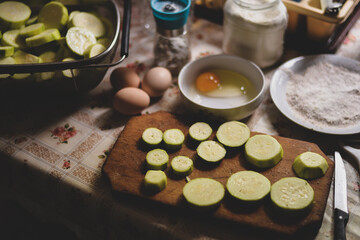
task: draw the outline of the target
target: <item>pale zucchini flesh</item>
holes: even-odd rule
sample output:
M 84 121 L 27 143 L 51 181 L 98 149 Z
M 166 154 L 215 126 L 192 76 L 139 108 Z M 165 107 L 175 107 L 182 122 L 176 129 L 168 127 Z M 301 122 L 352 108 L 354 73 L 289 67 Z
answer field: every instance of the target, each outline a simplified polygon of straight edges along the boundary
M 42 53 L 39 57 L 42 61 L 42 62 L 46 63 L 50 62 L 54 62 L 58 61 L 58 53 L 54 51 L 49 51 Z M 40 79 L 37 79 L 41 81 L 48 80 L 52 79 L 55 75 L 55 72 L 41 72 L 40 75 Z
M 281 179 L 274 183 L 271 187 L 270 196 L 273 203 L 279 208 L 286 211 L 293 212 L 301 212 L 307 210 L 312 204 L 314 200 L 314 193 L 313 189 L 309 183 L 305 180 L 300 178 L 294 177 L 286 177 Z
M 30 17 L 31 13 L 31 9 L 25 4 L 21 2 L 15 1 L 5 1 L 1 3 L 0 4 L 0 26 L 1 28 L 10 29 L 20 28 Z
M 226 188 L 230 195 L 235 198 L 244 201 L 248 202 L 252 202 L 259 201 L 269 194 L 271 187 L 271 182 L 263 175 L 257 172 L 253 171 L 240 171 L 231 175 L 228 179 L 226 184 Z
M 60 2 L 56 1 L 52 1 L 48 3 L 40 10 L 40 12 L 38 16 L 38 22 L 44 23 L 46 29 L 55 28 L 61 30 L 66 26 L 68 19 L 68 11 L 66 7 Z
M 63 76 L 68 77 L 66 78 L 71 78 L 76 77 L 80 74 L 80 70 L 78 69 L 67 69 L 62 71 Z M 67 58 L 65 58 L 62 60 L 63 62 L 68 61 L 73 61 L 76 59 L 69 57 Z
M 25 52 L 21 50 L 17 50 L 14 54 L 13 57 L 17 64 L 37 63 L 39 63 L 41 62 L 41 59 L 38 57 L 32 54 Z
M 176 175 L 182 176 L 186 176 L 190 174 L 193 170 L 193 160 L 186 156 L 175 156 L 171 161 L 171 167 L 173 171 Z
M 0 46 L 0 58 L 2 58 L 11 57 L 14 53 L 14 47 L 12 46 Z
M 37 14 L 36 16 L 33 16 L 28 19 L 25 24 L 26 26 L 31 25 L 36 23 L 38 19 L 38 18 Z
M 23 37 L 25 38 L 29 37 L 42 33 L 44 30 L 45 32 L 45 27 L 43 23 L 34 23 L 36 24 L 29 25 L 21 29 L 20 30 L 19 34 Z
M 168 148 L 177 148 L 181 147 L 184 142 L 185 138 L 184 134 L 183 133 L 180 129 L 175 128 L 173 129 L 168 129 L 164 131 L 163 138 L 164 142 Z
M 162 141 L 163 137 L 163 133 L 160 129 L 152 127 L 144 130 L 142 134 L 142 140 L 147 144 L 152 145 L 150 146 L 155 146 L 159 145 Z
M 40 46 L 53 41 L 57 40 L 61 38 L 61 35 L 58 29 L 54 28 L 50 29 L 48 29 L 44 31 L 39 34 L 29 37 L 25 39 L 26 45 L 29 47 L 35 47 Z
M 159 192 L 166 188 L 167 182 L 167 177 L 165 173 L 163 171 L 159 170 L 148 170 L 145 175 L 143 185 L 144 183 L 144 187 L 147 191 L 154 192 Z
M 24 40 L 20 35 L 20 30 L 18 29 L 13 29 L 15 30 L 10 30 L 5 32 L 2 37 L 1 41 L 4 46 L 12 46 L 17 49 L 22 49 L 26 48 L 26 45 Z
M 14 54 L 13 57 L 16 63 L 18 64 L 37 63 L 41 63 L 41 59 L 33 54 L 27 53 L 21 50 L 17 50 Z M 31 80 L 33 75 L 29 73 L 18 73 L 13 75 L 10 77 L 16 80 Z
M 16 62 L 14 58 L 12 57 L 7 57 L 3 58 L 0 58 L 0 65 L 3 64 L 16 64 Z M 10 76 L 10 74 L 0 74 L 0 79 L 2 79 L 6 78 Z
M 219 142 L 226 146 L 231 147 L 239 147 L 241 146 L 249 139 L 250 135 L 250 130 L 247 125 L 241 122 L 237 121 L 229 121 L 220 125 L 217 131 L 216 136 Z
M 283 155 L 283 150 L 281 144 L 273 137 L 269 135 L 256 135 L 249 138 L 245 145 L 245 156 L 247 161 L 253 165 L 260 168 L 269 168 L 274 166 L 282 159 Z
M 313 179 L 318 178 L 324 176 L 326 172 L 329 167 L 327 162 L 325 158 L 320 155 L 320 154 L 312 152 L 305 152 L 300 154 L 295 158 L 292 166 L 294 171 L 298 177 L 306 179 Z
M 208 124 L 204 122 L 197 122 L 193 124 L 192 124 L 189 129 L 189 134 L 191 138 L 197 141 L 204 141 L 208 139 L 211 135 L 213 131 L 209 124 Z
M 221 202 L 224 197 L 225 193 L 225 189 L 223 185 L 219 182 L 213 179 L 209 178 L 197 178 L 193 179 L 186 183 L 183 189 L 183 195 L 186 201 L 191 205 L 198 208 L 203 209 L 208 209 L 217 206 Z
M 67 32 L 66 37 L 66 41 L 67 45 L 71 51 L 80 56 L 84 56 L 84 55 L 90 46 L 94 45 L 96 43 L 96 39 L 94 35 L 89 31 L 85 29 L 78 27 L 71 27 Z
M 99 38 L 105 35 L 106 31 L 106 29 L 103 23 L 98 17 L 93 14 L 86 12 L 79 12 L 72 17 L 70 24 L 71 27 L 80 27 L 88 30 L 93 33 L 96 38 Z
M 196 150 L 197 153 L 200 158 L 208 162 L 218 162 L 224 158 L 226 154 L 226 149 L 219 143 L 215 141 L 211 140 L 207 140 L 200 143 Z
M 69 16 L 67 7 L 63 4 L 68 4 L 68 1 L 49 1 L 40 9 L 39 14 L 32 14 L 30 7 L 24 3 L 17 1 L 0 1 L 0 58 L 6 58 L 12 56 L 18 49 L 38 56 L 43 53 L 50 50 L 58 53 L 57 59 L 52 62 L 57 62 L 67 58 L 76 59 L 93 57 L 105 51 L 111 40 L 106 33 L 112 31 L 111 21 L 105 17 L 96 16 L 96 13 L 84 12 L 75 10 L 71 12 L 71 21 L 78 14 L 84 15 L 95 19 L 96 24 L 92 21 L 84 20 L 89 24 L 88 28 L 92 29 L 96 32 L 96 36 L 103 36 L 98 43 L 93 33 L 85 29 L 72 31 L 75 29 L 70 30 L 70 22 L 68 27 Z M 44 80 L 53 78 L 56 74 L 47 72 L 43 74 L 36 74 L 37 80 Z M 68 78 L 78 76 L 79 70 L 64 70 L 63 75 Z M 21 79 L 29 74 L 20 74 L 15 76 L 16 79 Z M 67 25 L 68 29 L 62 29 Z M 78 19 L 77 23 L 83 21 Z M 29 4 L 34 2 L 30 0 Z M 10 75 L 6 74 L 1 77 Z
M 167 168 L 169 157 L 166 151 L 162 149 L 154 149 L 150 151 L 149 151 L 146 156 L 146 164 L 148 169 L 155 170 L 163 170 Z
M 84 55 L 86 59 L 87 58 L 91 58 L 96 56 L 100 54 L 106 50 L 106 47 L 103 45 L 99 43 L 97 43 L 93 45 L 88 48 Z

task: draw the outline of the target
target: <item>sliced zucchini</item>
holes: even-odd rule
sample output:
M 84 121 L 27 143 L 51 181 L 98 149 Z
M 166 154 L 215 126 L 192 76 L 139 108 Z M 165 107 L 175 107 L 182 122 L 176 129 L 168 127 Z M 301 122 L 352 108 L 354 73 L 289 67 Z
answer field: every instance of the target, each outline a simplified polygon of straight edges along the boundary
M 250 130 L 247 125 L 241 122 L 237 121 L 230 121 L 222 124 L 218 129 L 216 136 L 219 142 L 228 147 L 239 147 L 241 146 L 249 139 L 250 135 Z
M 68 20 L 68 24 L 70 25 L 73 18 L 76 14 L 80 13 L 80 11 L 74 10 L 76 11 L 72 11 L 69 15 Z
M 225 189 L 223 185 L 219 182 L 213 179 L 209 178 L 196 178 L 186 183 L 183 189 L 183 195 L 186 201 L 192 206 L 199 209 L 208 210 L 212 209 L 220 204 L 220 203 L 224 197 L 225 193 Z
M 109 38 L 101 38 L 97 40 L 98 45 L 99 44 L 102 44 L 103 46 L 108 47 L 110 45 L 111 41 Z
M 60 30 L 61 30 L 66 26 L 68 19 L 68 11 L 66 7 L 60 2 L 56 1 L 52 1 L 48 3 L 40 10 L 38 17 L 38 22 L 44 23 L 46 29 L 56 28 Z
M 249 138 L 245 145 L 245 156 L 247 161 L 257 167 L 262 168 L 267 168 L 275 166 L 283 157 L 283 149 L 279 142 L 276 139 L 269 135 L 256 135 Z
M 41 59 L 33 54 L 27 53 L 21 50 L 17 50 L 14 54 L 13 57 L 16 63 L 18 64 L 37 63 L 41 63 Z M 13 75 L 10 77 L 17 80 L 29 79 L 32 74 L 28 73 L 18 73 Z
M 11 57 L 14 53 L 14 47 L 12 46 L 0 46 L 0 58 L 2 58 Z
M 96 56 L 100 54 L 106 50 L 106 47 L 103 45 L 99 43 L 97 43 L 89 47 L 89 49 L 87 49 L 84 55 L 85 58 L 91 58 Z
M 54 51 L 48 51 L 43 53 L 38 57 L 45 63 L 54 62 L 55 62 L 59 60 L 58 58 L 58 54 Z M 51 79 L 55 76 L 55 72 L 41 72 L 40 75 L 40 80 L 42 81 Z
M 41 63 L 41 59 L 33 54 L 27 53 L 21 50 L 17 50 L 14 54 L 13 57 L 17 64 L 35 63 Z
M 82 12 L 75 14 L 72 18 L 70 23 L 70 27 L 80 27 L 88 30 L 93 33 L 96 38 L 99 38 L 105 35 L 106 31 L 106 29 L 103 23 L 98 17 L 93 14 L 86 12 Z
M 319 154 L 312 152 L 304 152 L 296 157 L 294 160 L 293 165 L 293 169 L 297 175 L 298 177 L 306 179 L 312 179 L 322 177 L 326 172 L 328 168 L 329 167 L 327 162 L 326 159 Z
M 175 156 L 171 161 L 171 167 L 174 173 L 179 176 L 186 176 L 190 174 L 193 170 L 193 160 L 186 156 Z
M 169 157 L 166 151 L 162 149 L 154 149 L 150 151 L 149 151 L 146 156 L 146 164 L 148 169 L 155 170 L 163 170 L 167 168 Z
M 113 24 L 108 18 L 104 17 L 100 17 L 100 19 L 103 23 L 106 29 L 106 33 L 105 37 L 110 38 L 111 40 L 114 31 L 114 27 Z M 104 46 L 106 46 L 105 44 Z
M 94 35 L 89 31 L 85 29 L 78 27 L 71 27 L 67 32 L 66 37 L 66 41 L 67 45 L 71 51 L 80 56 L 84 56 L 85 52 L 89 49 L 88 48 L 96 43 L 96 39 Z
M 26 45 L 24 40 L 20 35 L 20 30 L 18 29 L 14 29 L 16 30 L 10 30 L 5 32 L 1 40 L 2 44 L 6 46 L 12 46 L 17 49 L 22 49 L 26 48 Z
M 208 162 L 218 162 L 224 158 L 226 154 L 226 149 L 219 143 L 215 141 L 211 140 L 207 140 L 200 143 L 196 150 L 197 153 L 200 158 Z
M 4 28 L 5 29 L 14 29 L 19 28 L 24 25 L 26 21 L 30 18 L 31 13 L 31 9 L 25 4 L 21 2 L 15 1 L 5 1 L 1 3 L 0 4 L 0 27 Z
M 263 175 L 257 172 L 253 171 L 240 171 L 231 175 L 228 179 L 226 185 L 227 190 L 231 196 L 242 201 L 250 202 L 254 202 L 259 201 L 269 194 L 271 187 L 271 182 Z
M 46 63 L 59 61 L 58 60 L 58 56 L 57 52 L 53 51 L 47 51 L 43 53 L 38 57 L 42 60 L 42 62 Z
M 164 131 L 163 138 L 164 142 L 169 149 L 176 149 L 181 147 L 184 142 L 185 138 L 185 137 L 182 131 L 179 129 L 173 128 L 175 129 L 168 129 Z
M 44 31 L 45 31 L 45 27 L 43 23 L 37 23 L 35 24 L 29 25 L 21 29 L 19 33 L 21 37 L 22 36 L 24 38 L 30 37 L 41 33 Z
M 13 57 L 6 57 L 4 58 L 0 58 L 0 65 L 3 64 L 16 64 L 16 62 Z M 2 79 L 6 78 L 10 76 L 10 74 L 0 74 L 0 79 Z
M 35 47 L 40 46 L 53 41 L 57 40 L 61 38 L 61 35 L 58 29 L 54 28 L 50 29 L 48 29 L 41 33 L 31 37 L 26 38 L 25 41 L 27 46 L 30 47 Z
M 80 70 L 78 69 L 67 69 L 62 71 L 63 76 L 68 77 L 66 78 L 71 78 L 76 77 L 80 74 Z M 62 60 L 63 62 L 68 61 L 73 61 L 76 59 L 69 57 L 67 58 L 65 58 Z
M 294 177 L 286 177 L 281 179 L 274 183 L 271 187 L 270 196 L 273 203 L 280 209 L 289 212 L 296 213 L 300 213 L 309 209 L 314 201 L 314 193 L 313 189 L 309 183 L 305 180 L 300 178 Z
M 148 170 L 145 175 L 143 184 L 145 189 L 150 192 L 159 192 L 166 188 L 167 182 L 167 177 L 165 173 L 163 171 L 159 170 Z
M 189 134 L 191 138 L 197 141 L 204 141 L 208 139 L 211 135 L 213 130 L 212 129 L 209 124 L 208 124 L 204 122 L 197 122 L 193 124 L 192 124 L 189 129 Z
M 163 133 L 160 129 L 152 127 L 150 128 L 145 129 L 143 133 L 142 134 L 142 140 L 147 144 L 151 146 L 158 146 L 162 141 L 163 137 Z
M 26 26 L 31 25 L 36 23 L 38 19 L 38 18 L 37 14 L 36 16 L 31 17 L 27 20 L 25 24 Z

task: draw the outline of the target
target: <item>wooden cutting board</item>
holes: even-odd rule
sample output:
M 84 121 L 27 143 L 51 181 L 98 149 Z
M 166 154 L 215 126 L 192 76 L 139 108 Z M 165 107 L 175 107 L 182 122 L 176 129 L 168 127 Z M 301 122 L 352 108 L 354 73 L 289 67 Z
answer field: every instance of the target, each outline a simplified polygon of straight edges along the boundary
M 271 203 L 269 198 L 257 206 L 245 206 L 226 197 L 222 202 L 219 208 L 209 214 L 217 219 L 238 223 L 243 226 L 253 227 L 271 232 L 293 236 L 305 230 L 317 232 L 321 225 L 331 184 L 334 168 L 334 164 L 320 149 L 316 144 L 282 137 L 274 136 L 284 148 L 284 158 L 274 167 L 266 170 L 256 169 L 249 165 L 244 158 L 242 147 L 229 150 L 226 157 L 216 166 L 209 166 L 196 159 L 195 147 L 186 140 L 182 148 L 178 151 L 169 153 L 170 160 L 177 155 L 185 155 L 194 159 L 194 170 L 190 176 L 190 179 L 201 177 L 209 177 L 217 180 L 225 185 L 228 178 L 231 174 L 241 170 L 254 170 L 263 174 L 273 183 L 284 177 L 295 176 L 292 167 L 293 159 L 299 154 L 306 151 L 316 152 L 325 157 L 330 167 L 323 178 L 308 181 L 315 191 L 315 203 L 307 216 L 295 219 L 290 219 L 286 216 L 280 217 L 272 212 Z M 148 150 L 143 146 L 141 138 L 142 132 L 149 127 L 155 127 L 164 131 L 171 128 L 180 128 L 187 138 L 189 126 L 199 119 L 177 116 L 167 112 L 161 111 L 151 114 L 133 117 L 129 120 L 114 146 L 104 165 L 103 169 L 110 181 L 113 191 L 161 203 L 181 209 L 187 209 L 182 196 L 182 189 L 186 182 L 185 179 L 176 179 L 171 177 L 170 166 L 165 171 L 168 177 L 167 187 L 161 192 L 154 195 L 146 195 L 142 189 L 142 183 L 146 170 L 144 162 Z M 215 123 L 212 126 L 215 131 L 219 125 Z M 213 132 L 212 140 L 215 137 Z M 258 133 L 250 133 L 253 135 Z

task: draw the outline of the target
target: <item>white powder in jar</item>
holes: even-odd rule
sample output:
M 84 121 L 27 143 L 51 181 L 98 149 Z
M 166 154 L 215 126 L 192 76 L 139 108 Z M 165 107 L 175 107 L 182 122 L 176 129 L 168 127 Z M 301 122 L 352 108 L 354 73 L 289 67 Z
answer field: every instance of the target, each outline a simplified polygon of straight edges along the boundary
M 287 24 L 287 11 L 282 1 L 278 0 L 229 0 L 225 2 L 224 11 L 224 22 L 223 26 L 224 32 L 223 49 L 225 53 L 239 56 L 254 62 L 260 67 L 267 67 L 272 65 L 278 61 L 282 55 L 283 51 L 283 39 Z
M 319 127 L 344 127 L 352 125 L 360 124 L 360 76 L 359 72 L 355 72 L 341 66 L 336 66 L 330 63 L 324 62 L 320 62 L 307 68 L 303 74 L 296 74 L 289 70 L 285 70 L 289 75 L 289 80 L 286 89 L 286 94 L 287 102 L 299 117 Z

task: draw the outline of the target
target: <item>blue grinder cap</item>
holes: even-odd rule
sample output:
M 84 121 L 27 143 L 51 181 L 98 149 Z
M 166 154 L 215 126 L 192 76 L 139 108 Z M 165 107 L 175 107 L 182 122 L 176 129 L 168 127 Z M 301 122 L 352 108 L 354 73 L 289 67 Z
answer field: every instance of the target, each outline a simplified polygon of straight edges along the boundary
M 191 4 L 191 0 L 151 0 L 151 6 L 152 10 L 157 26 L 163 29 L 167 29 L 171 30 L 181 28 L 186 24 L 190 9 Z

